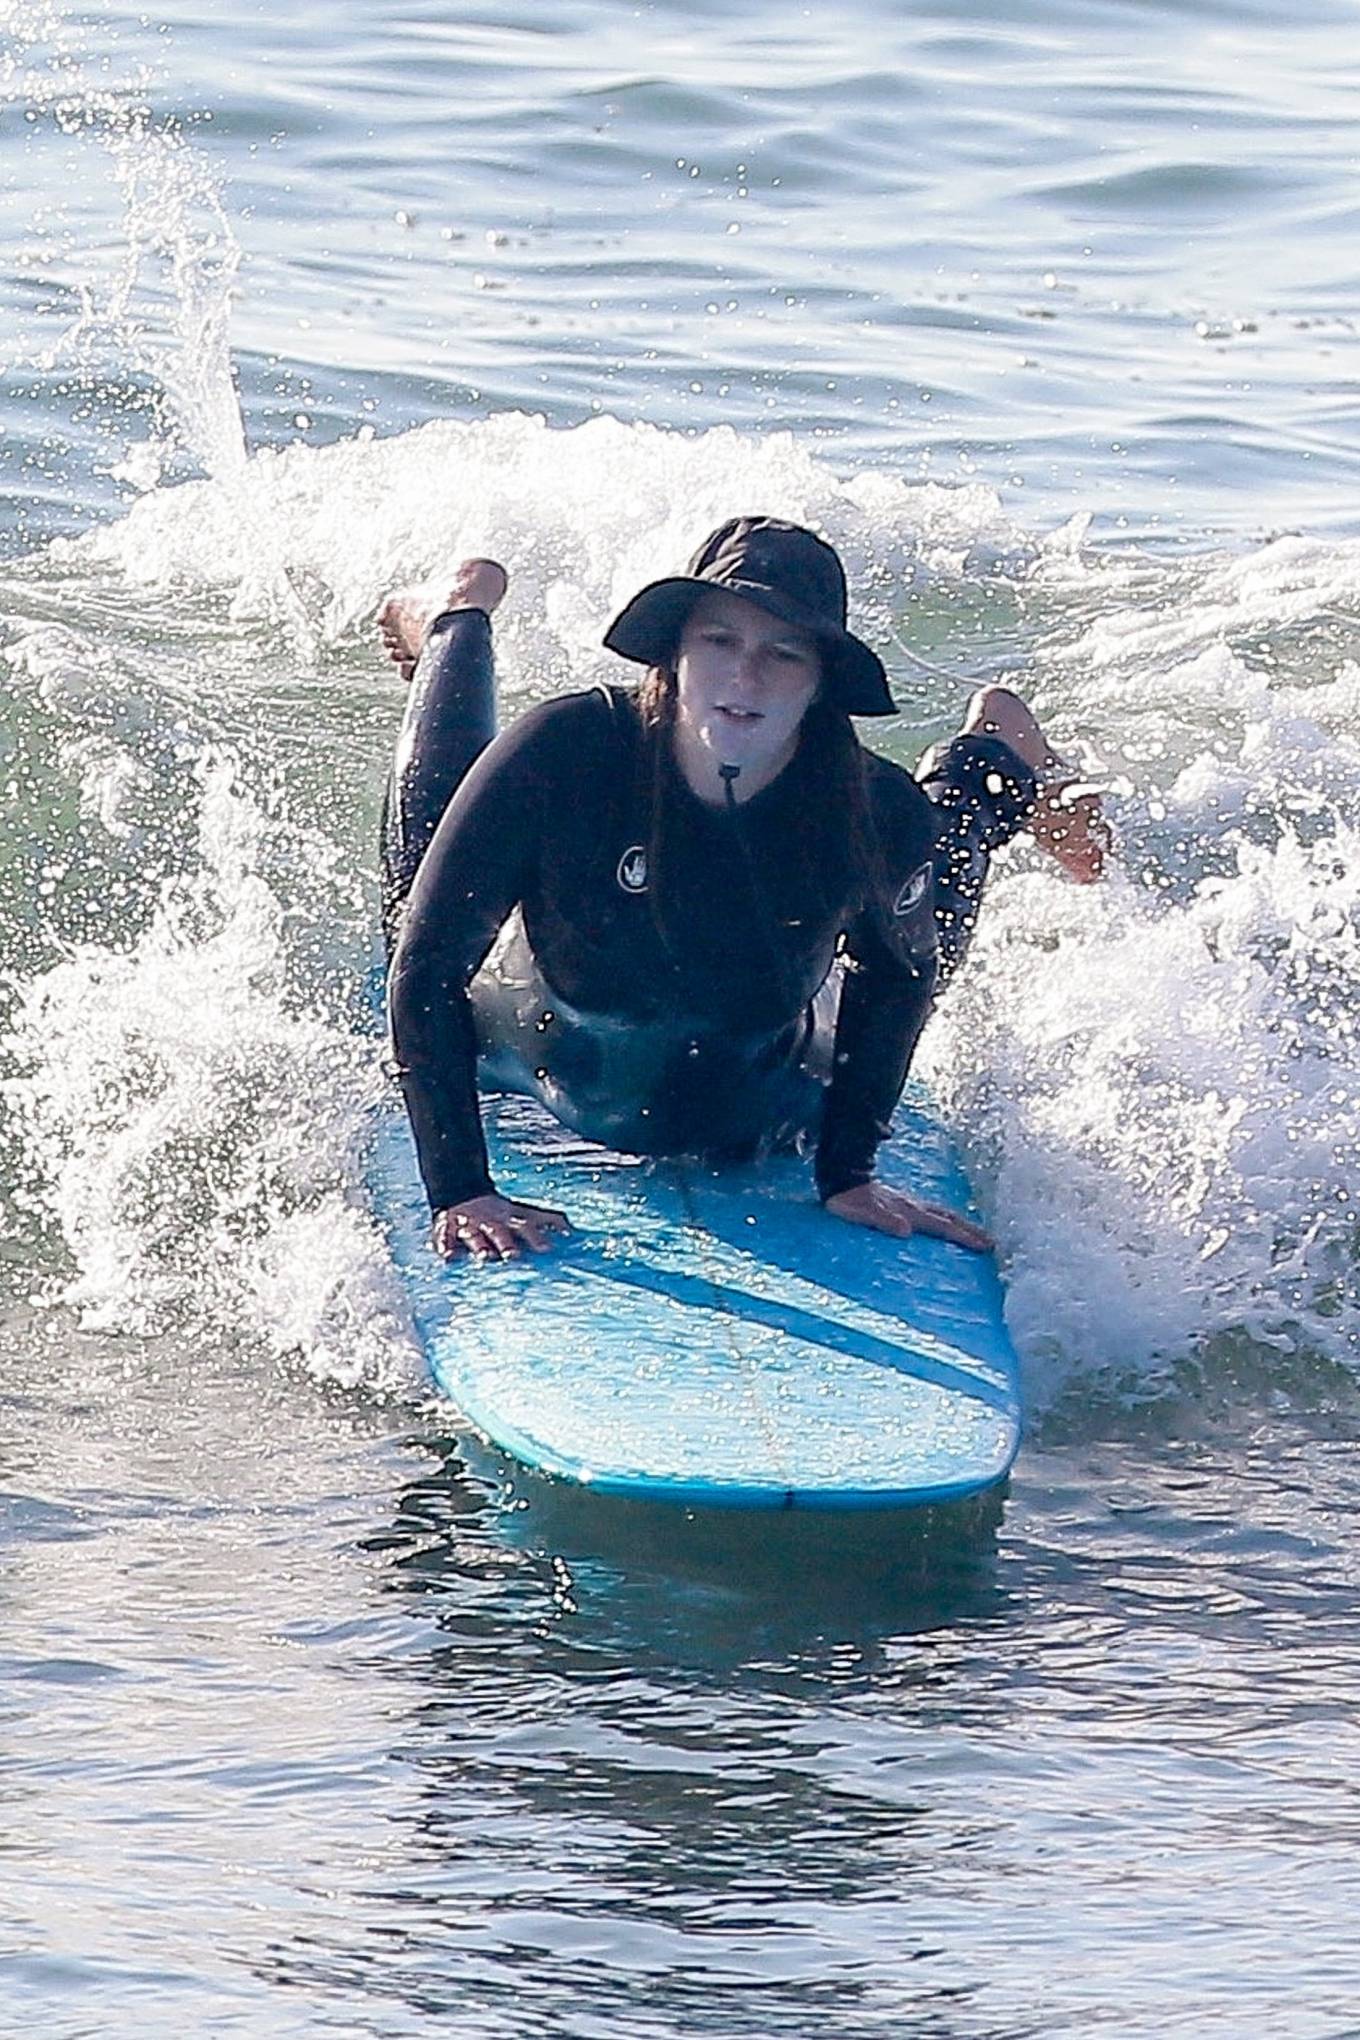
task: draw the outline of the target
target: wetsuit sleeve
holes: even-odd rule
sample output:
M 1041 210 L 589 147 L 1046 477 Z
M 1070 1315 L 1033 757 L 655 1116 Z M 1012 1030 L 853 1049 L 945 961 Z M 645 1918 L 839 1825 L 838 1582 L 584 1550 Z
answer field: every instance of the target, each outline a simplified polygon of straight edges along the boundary
M 873 1178 L 877 1148 L 887 1136 L 910 1062 L 930 1011 L 938 973 L 934 904 L 933 822 L 929 804 L 901 770 L 880 760 L 876 768 L 876 824 L 882 852 L 881 897 L 865 909 L 847 931 L 844 954 L 845 970 L 835 1036 L 832 1079 L 828 1089 L 815 1166 L 817 1188 L 823 1200 Z
M 538 867 L 548 818 L 568 800 L 580 757 L 581 717 L 602 714 L 591 696 L 576 696 L 533 710 L 493 742 L 475 762 L 439 822 L 409 895 L 389 977 L 389 1011 L 393 1051 L 432 1211 L 493 1191 L 477 1094 L 477 1043 L 469 986 L 503 924 L 525 893 Z
M 823 1201 L 873 1177 L 877 1147 L 887 1137 L 910 1062 L 929 1012 L 936 981 L 936 955 L 931 945 L 908 957 L 890 949 L 866 918 L 850 932 L 835 1038 L 833 1074 L 827 1095 L 815 1166 L 817 1189 Z

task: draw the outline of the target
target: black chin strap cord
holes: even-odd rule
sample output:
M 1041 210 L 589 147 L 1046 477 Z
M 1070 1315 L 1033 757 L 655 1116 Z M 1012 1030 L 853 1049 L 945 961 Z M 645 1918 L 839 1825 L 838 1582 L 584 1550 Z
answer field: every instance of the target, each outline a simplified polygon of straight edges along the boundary
M 798 1010 L 797 989 L 791 982 L 787 959 L 776 937 L 775 920 L 742 820 L 735 792 L 735 784 L 743 768 L 733 764 L 719 764 L 718 771 L 723 784 L 725 809 L 740 847 L 749 887 L 757 908 L 757 915 L 782 1001 Z

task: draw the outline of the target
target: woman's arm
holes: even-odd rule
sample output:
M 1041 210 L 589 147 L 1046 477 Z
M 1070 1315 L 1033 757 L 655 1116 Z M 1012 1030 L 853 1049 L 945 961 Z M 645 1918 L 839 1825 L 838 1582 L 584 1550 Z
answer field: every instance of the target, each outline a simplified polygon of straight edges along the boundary
M 876 1149 L 887 1136 L 909 1066 L 932 1005 L 938 974 L 931 818 L 923 797 L 900 769 L 875 760 L 879 834 L 882 847 L 881 895 L 847 931 L 844 979 L 834 1047 L 834 1061 L 816 1159 L 816 1184 L 827 1209 L 837 1216 L 901 1238 L 921 1231 L 984 1252 L 993 1244 L 984 1230 L 957 1213 L 916 1199 L 876 1178 Z
M 571 797 L 573 778 L 581 771 L 580 715 L 598 715 L 590 697 L 576 696 L 531 711 L 483 752 L 448 805 L 419 868 L 406 908 L 389 975 L 389 1006 L 393 1048 L 431 1209 L 442 1215 L 471 1201 L 493 1196 L 476 1086 L 477 1039 L 468 987 L 505 921 L 532 883 L 556 814 Z
M 845 969 L 835 1035 L 833 1073 L 828 1090 L 816 1159 L 816 1184 L 824 1202 L 873 1178 L 877 1148 L 887 1136 L 912 1056 L 930 1010 L 936 979 L 936 959 L 931 928 L 918 931 L 919 946 L 892 953 L 866 913 L 847 934 Z

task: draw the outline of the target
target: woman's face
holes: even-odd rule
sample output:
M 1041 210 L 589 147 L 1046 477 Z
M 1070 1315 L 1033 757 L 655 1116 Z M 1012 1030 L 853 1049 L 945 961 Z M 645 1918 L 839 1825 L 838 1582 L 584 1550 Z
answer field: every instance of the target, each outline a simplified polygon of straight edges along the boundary
M 803 717 L 817 693 L 821 675 L 820 655 L 813 637 L 739 596 L 717 589 L 703 593 L 692 609 L 681 636 L 676 663 L 677 689 L 676 734 L 683 754 L 711 753 L 713 763 L 741 767 L 743 774 L 766 782 L 792 757 Z

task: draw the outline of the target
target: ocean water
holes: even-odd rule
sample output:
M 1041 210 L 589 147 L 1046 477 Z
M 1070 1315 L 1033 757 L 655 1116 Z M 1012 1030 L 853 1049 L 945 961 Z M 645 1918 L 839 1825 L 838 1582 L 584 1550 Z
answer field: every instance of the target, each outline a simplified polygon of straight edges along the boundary
M 134 8 L 0 0 L 0 1083 L 0 1549 L 3 1553 L 0 2031 L 107 2034 L 1118 2036 L 1359 2035 L 1357 1761 L 1360 1084 L 1360 429 L 1355 155 L 1360 26 L 1350 5 L 1069 0 L 827 8 L 573 1 Z M 1031 1427 L 995 1545 L 695 1526 L 569 1501 L 516 1478 L 427 1396 L 386 1252 L 363 1206 L 359 1144 L 383 1077 L 364 1020 L 377 798 L 401 703 L 371 625 L 387 588 L 489 550 L 513 576 L 498 634 L 509 711 L 608 671 L 597 639 L 610 608 L 739 508 L 813 520 L 844 552 L 860 627 L 885 648 L 904 713 L 879 741 L 904 760 L 949 728 L 980 679 L 1008 677 L 1108 794 L 1120 849 L 1104 886 L 1075 889 L 1022 843 L 998 861 L 974 951 L 922 1046 L 1000 1242 Z

